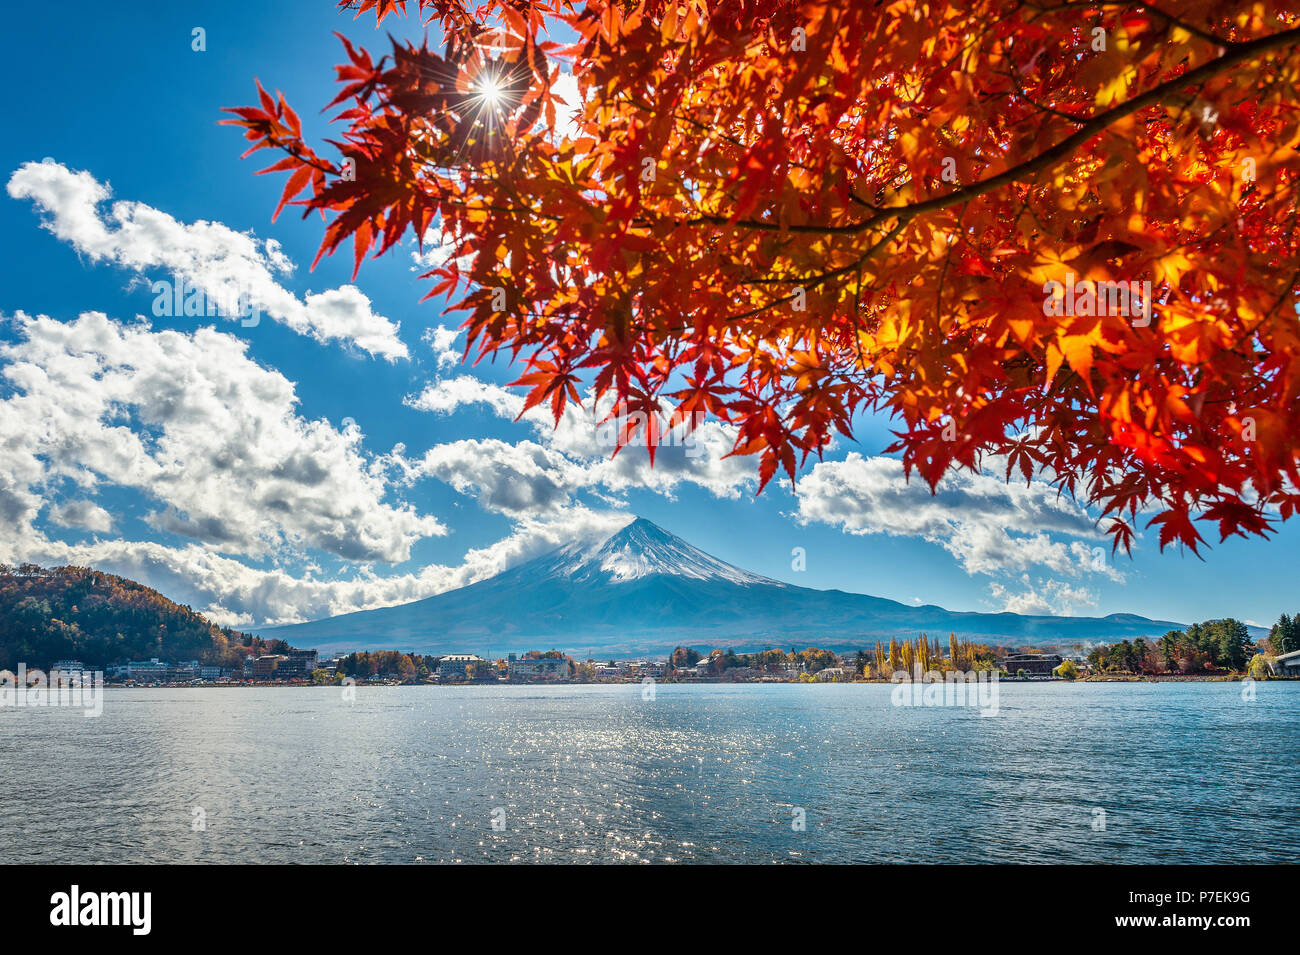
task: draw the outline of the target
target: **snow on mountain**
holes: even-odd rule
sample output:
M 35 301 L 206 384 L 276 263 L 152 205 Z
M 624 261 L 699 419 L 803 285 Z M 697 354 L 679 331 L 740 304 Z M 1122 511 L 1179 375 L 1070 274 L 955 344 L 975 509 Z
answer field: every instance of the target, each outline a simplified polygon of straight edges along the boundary
M 568 545 L 554 555 L 552 574 L 578 583 L 605 582 L 626 582 L 659 575 L 706 581 L 725 581 L 740 585 L 754 584 L 786 586 L 781 582 L 749 572 L 717 559 L 643 518 L 638 518 L 605 541 L 593 546 Z

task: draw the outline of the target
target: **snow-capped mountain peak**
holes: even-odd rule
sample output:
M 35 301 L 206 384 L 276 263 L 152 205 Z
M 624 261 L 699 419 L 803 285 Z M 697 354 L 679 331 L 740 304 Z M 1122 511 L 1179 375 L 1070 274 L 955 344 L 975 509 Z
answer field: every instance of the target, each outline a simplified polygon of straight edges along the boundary
M 749 572 L 717 559 L 643 518 L 638 518 L 596 546 L 570 545 L 557 553 L 553 574 L 577 581 L 627 582 L 657 575 L 702 580 L 721 580 L 739 584 L 782 585 L 777 581 Z

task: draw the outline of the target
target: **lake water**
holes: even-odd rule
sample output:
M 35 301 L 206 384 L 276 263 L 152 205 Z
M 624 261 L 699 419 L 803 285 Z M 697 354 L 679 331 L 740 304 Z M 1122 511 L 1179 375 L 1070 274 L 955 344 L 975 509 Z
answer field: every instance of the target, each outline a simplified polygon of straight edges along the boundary
M 349 704 L 339 688 L 110 689 L 97 719 L 66 709 L 0 709 L 0 861 L 7 862 L 1032 862 L 1191 863 L 1300 861 L 1300 848 L 1290 837 L 1300 785 L 1300 683 L 1257 684 L 1255 701 L 1243 701 L 1240 684 L 1001 684 L 998 715 L 981 717 L 975 709 L 895 707 L 884 685 L 660 685 L 648 701 L 639 686 L 360 687 Z

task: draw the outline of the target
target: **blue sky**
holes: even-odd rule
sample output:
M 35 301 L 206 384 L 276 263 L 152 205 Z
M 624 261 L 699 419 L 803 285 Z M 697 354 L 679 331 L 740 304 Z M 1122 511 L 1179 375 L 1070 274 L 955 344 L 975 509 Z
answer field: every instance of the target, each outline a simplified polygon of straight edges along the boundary
M 373 49 L 386 47 L 385 32 L 418 36 L 411 21 L 350 20 L 328 0 L 277 3 L 75 4 L 55 15 L 31 4 L 8 11 L 3 51 L 10 78 L 0 153 L 0 250 L 7 264 L 0 290 L 0 559 L 84 563 L 132 576 L 235 626 L 286 622 L 413 599 L 473 581 L 576 537 L 598 538 L 639 514 L 732 563 L 778 579 L 966 610 L 1140 614 L 1182 621 L 1232 615 L 1264 625 L 1297 608 L 1294 585 L 1300 530 L 1286 526 L 1273 540 L 1229 541 L 1196 558 L 1143 538 L 1133 557 L 1093 559 L 1106 542 L 1081 508 L 1044 487 L 1007 486 L 996 477 L 955 477 L 933 499 L 921 485 L 907 486 L 882 448 L 890 442 L 887 420 L 863 420 L 856 443 L 841 440 L 823 464 L 804 469 L 799 492 L 774 484 L 756 499 L 752 460 L 717 460 L 726 430 L 711 424 L 697 457 L 669 448 L 655 471 L 633 452 L 610 464 L 577 414 L 557 433 L 539 419 L 514 423 L 519 398 L 503 389 L 515 370 L 454 362 L 456 317 L 423 296 L 412 244 L 365 264 L 352 290 L 348 255 L 310 270 L 322 227 L 291 210 L 270 222 L 283 179 L 253 174 L 268 161 L 238 158 L 244 143 L 236 129 L 217 125 L 223 107 L 252 103 L 255 76 L 297 108 L 314 143 L 328 131 L 319 109 L 333 97 L 333 66 L 342 56 L 333 29 Z M 179 273 L 199 282 L 234 276 L 261 296 L 263 315 L 255 327 L 217 318 L 154 315 L 151 283 Z M 191 50 L 194 27 L 205 29 L 206 51 Z M 794 570 L 793 549 L 803 548 L 807 569 Z

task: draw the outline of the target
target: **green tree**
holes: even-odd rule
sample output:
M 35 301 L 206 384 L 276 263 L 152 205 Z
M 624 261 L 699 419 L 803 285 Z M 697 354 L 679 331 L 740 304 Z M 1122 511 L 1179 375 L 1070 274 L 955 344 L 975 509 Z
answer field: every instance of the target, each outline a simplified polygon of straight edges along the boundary
M 1249 633 L 1246 624 L 1241 621 L 1231 618 L 1215 622 L 1218 636 L 1215 658 L 1215 663 L 1219 666 L 1234 670 L 1242 670 L 1246 664 L 1246 648 L 1249 641 Z
M 1269 642 L 1275 654 L 1282 654 L 1292 652 L 1300 648 L 1300 615 L 1292 617 L 1284 613 L 1270 631 Z
M 1182 635 L 1180 631 L 1169 631 L 1159 639 L 1158 644 L 1160 654 L 1167 670 L 1172 671 L 1176 669 L 1178 656 L 1178 647 L 1179 639 Z

